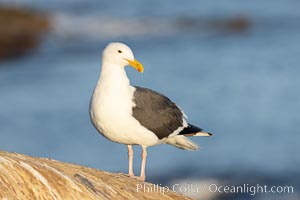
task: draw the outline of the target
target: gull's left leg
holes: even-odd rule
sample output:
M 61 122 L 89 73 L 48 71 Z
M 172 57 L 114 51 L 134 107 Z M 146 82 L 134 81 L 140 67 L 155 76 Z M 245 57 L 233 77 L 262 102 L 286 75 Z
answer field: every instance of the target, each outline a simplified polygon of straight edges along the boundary
M 128 151 L 128 167 L 129 171 L 128 169 L 128 174 L 130 177 L 134 177 L 133 166 L 133 152 L 132 145 L 127 145 Z
M 147 148 L 146 146 L 142 146 L 142 156 L 141 154 L 142 160 L 141 168 L 140 179 L 143 181 L 145 181 L 146 176 L 145 175 L 146 160 L 147 156 L 147 152 L 146 148 Z

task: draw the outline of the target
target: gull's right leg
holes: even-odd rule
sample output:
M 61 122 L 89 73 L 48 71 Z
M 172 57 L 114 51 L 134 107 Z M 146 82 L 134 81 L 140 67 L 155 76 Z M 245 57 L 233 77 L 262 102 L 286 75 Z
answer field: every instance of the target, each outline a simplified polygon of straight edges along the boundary
M 128 167 L 129 171 L 128 169 L 128 174 L 130 177 L 134 177 L 133 166 L 133 152 L 132 145 L 127 145 L 128 151 Z

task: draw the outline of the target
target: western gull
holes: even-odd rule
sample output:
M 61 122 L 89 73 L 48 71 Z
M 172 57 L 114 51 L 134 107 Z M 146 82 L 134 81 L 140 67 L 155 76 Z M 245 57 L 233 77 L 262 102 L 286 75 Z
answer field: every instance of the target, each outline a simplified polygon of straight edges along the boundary
M 103 52 L 102 59 L 102 66 L 100 76 L 92 96 L 90 104 L 90 118 L 95 128 L 106 138 L 114 142 L 127 145 L 129 165 L 129 176 L 134 177 L 133 166 L 133 145 L 140 145 L 142 148 L 142 159 L 140 177 L 141 180 L 145 181 L 145 171 L 147 152 L 146 147 L 153 146 L 159 144 L 169 144 L 181 149 L 190 150 L 197 150 L 199 146 L 185 136 L 211 136 L 212 134 L 204 131 L 200 128 L 188 123 L 187 118 L 183 111 L 173 102 L 167 97 L 155 91 L 149 89 L 136 86 L 131 86 L 125 71 L 125 66 L 129 65 L 133 67 L 138 71 L 142 73 L 144 70 L 143 66 L 139 61 L 135 59 L 132 51 L 126 44 L 114 42 L 108 44 Z

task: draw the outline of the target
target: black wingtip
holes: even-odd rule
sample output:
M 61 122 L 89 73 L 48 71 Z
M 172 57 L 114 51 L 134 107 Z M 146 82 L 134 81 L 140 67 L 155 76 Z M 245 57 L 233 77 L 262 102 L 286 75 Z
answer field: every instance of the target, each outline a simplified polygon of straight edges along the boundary
M 213 134 L 209 132 L 207 132 L 209 136 L 212 136 Z

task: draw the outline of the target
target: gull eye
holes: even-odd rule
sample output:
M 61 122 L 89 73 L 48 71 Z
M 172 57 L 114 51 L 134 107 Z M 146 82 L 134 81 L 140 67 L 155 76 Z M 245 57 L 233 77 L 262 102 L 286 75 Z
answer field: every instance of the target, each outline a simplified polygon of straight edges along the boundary
M 118 53 L 122 53 L 122 51 L 120 50 L 118 50 Z

